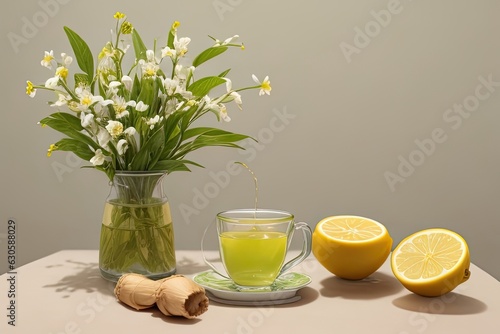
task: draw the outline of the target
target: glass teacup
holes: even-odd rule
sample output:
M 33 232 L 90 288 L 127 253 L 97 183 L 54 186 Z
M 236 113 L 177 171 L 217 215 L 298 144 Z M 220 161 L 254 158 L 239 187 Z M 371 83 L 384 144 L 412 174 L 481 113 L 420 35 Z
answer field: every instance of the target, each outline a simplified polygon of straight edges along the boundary
M 290 212 L 266 209 L 236 209 L 218 213 L 216 219 L 220 254 L 223 266 L 229 277 L 234 283 L 242 287 L 260 287 L 272 285 L 278 276 L 302 262 L 311 253 L 311 230 L 307 223 L 293 221 L 294 217 Z M 301 230 L 303 234 L 303 244 L 301 253 L 296 257 L 285 263 L 286 256 L 295 230 Z M 212 264 L 208 263 L 217 273 L 218 271 Z

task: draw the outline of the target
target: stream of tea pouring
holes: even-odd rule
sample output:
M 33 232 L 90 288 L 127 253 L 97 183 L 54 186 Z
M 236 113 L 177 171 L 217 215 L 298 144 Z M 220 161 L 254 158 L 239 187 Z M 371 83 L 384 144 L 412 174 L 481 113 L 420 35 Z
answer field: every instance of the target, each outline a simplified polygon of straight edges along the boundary
M 247 169 L 252 176 L 254 181 L 255 190 L 254 209 L 254 219 L 256 219 L 256 214 L 258 206 L 258 183 L 257 178 L 254 172 L 250 169 L 248 165 L 242 162 L 240 162 L 236 161 L 235 164 L 238 164 L 242 166 Z
M 214 225 L 215 220 L 206 227 L 202 236 L 201 243 L 201 249 L 204 262 L 215 272 L 221 276 L 228 278 L 230 278 L 220 272 L 220 269 L 216 268 L 205 256 L 204 249 L 204 241 L 206 237 L 207 232 L 212 225 Z M 256 216 L 258 205 L 258 181 L 256 176 L 254 172 L 250 169 L 248 165 L 242 162 L 237 161 L 233 162 L 242 166 L 247 169 L 250 174 L 252 175 L 254 182 L 255 191 L 254 208 L 253 214 L 255 219 L 257 218 Z

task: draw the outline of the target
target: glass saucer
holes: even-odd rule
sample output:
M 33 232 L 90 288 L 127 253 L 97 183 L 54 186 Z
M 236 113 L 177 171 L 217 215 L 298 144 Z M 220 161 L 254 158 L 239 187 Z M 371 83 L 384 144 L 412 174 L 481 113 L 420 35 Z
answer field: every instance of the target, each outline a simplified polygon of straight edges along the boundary
M 274 305 L 294 302 L 300 299 L 300 296 L 296 294 L 299 289 L 305 287 L 311 282 L 311 278 L 304 274 L 292 272 L 283 274 L 277 278 L 273 285 L 265 287 L 246 287 L 243 289 L 239 287 L 231 280 L 221 276 L 212 270 L 208 270 L 197 274 L 193 277 L 193 281 L 205 288 L 209 292 L 208 297 L 215 301 L 228 304 L 239 305 Z

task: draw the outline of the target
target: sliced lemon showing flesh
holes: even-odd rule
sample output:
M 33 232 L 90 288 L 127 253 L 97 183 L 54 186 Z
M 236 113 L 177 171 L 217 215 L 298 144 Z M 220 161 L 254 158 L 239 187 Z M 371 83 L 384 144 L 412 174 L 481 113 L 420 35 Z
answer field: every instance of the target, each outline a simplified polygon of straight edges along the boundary
M 339 277 L 346 279 L 356 280 L 365 278 L 375 272 L 386 260 L 390 252 L 392 245 L 392 239 L 384 225 L 372 219 L 358 216 L 346 215 L 341 216 L 333 216 L 325 218 L 317 224 L 312 239 L 312 251 L 317 260 L 329 271 Z
M 448 293 L 464 282 L 469 278 L 470 255 L 466 241 L 457 233 L 446 229 L 438 228 L 433 228 L 420 231 L 408 236 L 397 245 L 394 250 L 391 257 L 391 268 L 396 278 L 409 290 L 420 295 L 430 297 L 435 297 Z

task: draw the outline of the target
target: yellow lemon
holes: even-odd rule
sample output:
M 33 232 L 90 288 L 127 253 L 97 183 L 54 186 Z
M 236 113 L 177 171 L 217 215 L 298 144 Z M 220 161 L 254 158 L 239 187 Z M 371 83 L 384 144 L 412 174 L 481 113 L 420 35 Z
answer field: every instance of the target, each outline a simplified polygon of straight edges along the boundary
M 347 215 L 341 216 L 333 216 L 322 219 L 316 226 L 312 238 L 312 251 L 317 260 L 328 270 L 337 276 L 346 279 L 355 280 L 362 279 L 370 275 L 380 268 L 387 258 L 391 250 L 392 244 L 392 239 L 384 225 L 372 219 L 357 216 Z
M 469 278 L 470 274 L 469 268 L 470 264 L 470 258 L 468 246 L 464 239 L 458 234 L 450 230 L 439 228 L 421 230 L 407 237 L 396 246 L 391 257 L 391 268 L 396 278 L 409 290 L 420 295 L 430 297 L 434 297 L 442 295 L 451 291 Z

